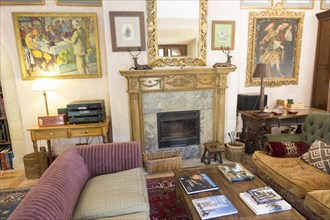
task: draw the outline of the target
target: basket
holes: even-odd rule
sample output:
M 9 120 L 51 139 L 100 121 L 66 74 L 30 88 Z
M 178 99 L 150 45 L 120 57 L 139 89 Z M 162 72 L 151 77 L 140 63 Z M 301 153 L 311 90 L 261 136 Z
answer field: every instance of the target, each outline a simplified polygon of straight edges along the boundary
M 149 152 L 147 152 L 143 153 L 143 159 L 145 168 L 147 172 L 151 172 L 164 171 L 181 168 L 182 162 L 182 156 L 179 151 L 175 150 L 171 150 L 169 151 Z
M 245 145 L 244 143 L 235 141 L 236 142 L 231 143 L 227 143 L 226 146 L 226 158 L 231 161 L 236 162 L 243 162 L 245 159 Z
M 33 179 L 41 177 L 41 176 L 47 168 L 48 166 L 47 153 L 45 152 L 34 152 L 24 156 L 23 159 L 25 170 L 26 178 L 29 179 Z

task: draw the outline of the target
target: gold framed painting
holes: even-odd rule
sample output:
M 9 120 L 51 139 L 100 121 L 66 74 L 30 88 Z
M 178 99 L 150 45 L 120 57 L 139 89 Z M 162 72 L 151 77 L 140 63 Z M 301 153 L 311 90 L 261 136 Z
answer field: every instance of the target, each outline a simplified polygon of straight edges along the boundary
M 45 0 L 0 0 L 0 5 L 43 5 L 45 4 Z
M 49 13 L 13 12 L 12 15 L 20 65 L 22 78 L 24 80 L 32 80 L 38 78 L 60 78 L 64 79 L 69 78 L 97 78 L 101 77 L 100 57 L 98 38 L 97 17 L 96 13 Z
M 282 0 L 283 6 L 283 8 L 292 9 L 313 9 L 314 7 L 314 0 Z
M 264 79 L 264 85 L 270 87 L 294 84 L 298 84 L 299 67 L 302 36 L 304 16 L 304 12 L 291 12 L 283 8 L 281 3 L 277 3 L 272 10 L 257 12 L 250 12 L 249 15 L 248 51 L 247 61 L 246 82 L 246 86 L 260 86 L 260 79 L 252 77 L 256 64 L 262 63 L 271 64 L 271 75 Z
M 102 6 L 102 0 L 56 0 L 56 4 L 60 6 L 95 6 L 99 7 Z
M 221 50 L 224 48 L 229 48 L 230 50 L 234 50 L 235 40 L 235 21 L 221 21 L 213 20 L 212 23 L 212 38 L 211 49 L 214 50 Z

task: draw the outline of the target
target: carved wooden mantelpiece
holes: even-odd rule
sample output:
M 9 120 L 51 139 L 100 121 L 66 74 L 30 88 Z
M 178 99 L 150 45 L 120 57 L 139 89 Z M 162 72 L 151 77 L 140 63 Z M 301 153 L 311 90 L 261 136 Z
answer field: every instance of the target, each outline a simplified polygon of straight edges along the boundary
M 121 75 L 127 78 L 128 82 L 128 89 L 130 105 L 131 135 L 131 140 L 142 142 L 140 143 L 144 152 L 145 143 L 144 142 L 144 130 L 143 119 L 142 94 L 149 92 L 166 92 L 210 89 L 214 89 L 214 116 L 213 139 L 222 143 L 224 142 L 224 130 L 225 108 L 225 92 L 227 88 L 227 77 L 229 73 L 236 70 L 236 66 L 229 67 L 207 68 L 194 68 L 172 69 L 140 70 L 120 71 Z

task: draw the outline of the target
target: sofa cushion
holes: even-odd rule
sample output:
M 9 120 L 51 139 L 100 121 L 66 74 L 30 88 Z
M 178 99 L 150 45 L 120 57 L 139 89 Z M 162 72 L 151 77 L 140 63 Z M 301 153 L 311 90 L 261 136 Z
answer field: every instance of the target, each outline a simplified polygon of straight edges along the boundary
M 326 190 L 320 190 L 314 191 L 307 193 L 306 197 L 304 201 L 304 205 L 306 206 L 314 212 L 319 216 L 320 216 L 324 219 L 329 219 L 330 215 L 330 189 Z
M 266 151 L 268 155 L 276 157 L 298 157 L 307 152 L 309 147 L 310 146 L 306 143 L 301 141 L 302 142 L 274 142 L 270 141 L 265 144 L 265 151 Z
M 122 215 L 114 217 L 109 217 L 97 219 L 100 220 L 148 220 L 150 219 L 149 214 L 150 213 L 144 212 L 140 212 L 131 214 L 123 215 Z
M 97 176 L 90 179 L 86 184 L 81 194 L 76 207 L 74 215 L 74 219 L 90 219 L 110 217 L 140 212 L 145 212 L 149 213 L 149 207 L 145 176 L 142 168 L 136 168 L 125 171 Z
M 309 150 L 304 154 L 301 157 L 304 161 L 317 168 L 329 174 L 330 174 L 330 146 L 323 142 L 318 140 L 315 140 Z
M 318 190 L 329 189 L 330 175 L 325 173 L 318 169 L 306 163 L 302 160 L 298 158 L 280 158 L 272 157 L 260 151 L 256 151 L 253 155 L 253 161 L 257 168 L 261 170 L 268 176 L 272 179 L 276 181 L 280 186 L 286 189 L 296 196 L 300 198 L 304 198 L 307 192 Z

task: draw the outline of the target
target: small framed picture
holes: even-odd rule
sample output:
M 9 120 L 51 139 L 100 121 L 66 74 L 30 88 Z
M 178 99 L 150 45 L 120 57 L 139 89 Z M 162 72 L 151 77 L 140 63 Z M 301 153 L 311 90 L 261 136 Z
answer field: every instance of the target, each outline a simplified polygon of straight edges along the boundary
M 0 0 L 0 5 L 43 5 L 45 4 L 45 0 Z
M 329 10 L 330 8 L 330 0 L 321 0 L 320 8 L 323 10 Z
M 243 9 L 259 9 L 272 8 L 273 4 L 273 0 L 240 0 L 240 8 Z
M 234 50 L 235 32 L 235 21 L 221 21 L 215 20 L 213 21 L 212 22 L 212 40 L 211 49 L 214 50 L 220 50 L 224 48 L 230 48 L 230 50 Z
M 98 7 L 102 6 L 102 0 L 56 0 L 56 4 L 60 6 L 100 6 Z
M 113 11 L 109 12 L 110 17 L 110 21 L 112 44 L 112 48 L 113 52 L 128 51 L 145 51 L 146 49 L 145 37 L 144 16 L 143 12 L 129 12 Z
M 314 5 L 314 0 L 282 0 L 283 8 L 294 9 L 313 9 Z

